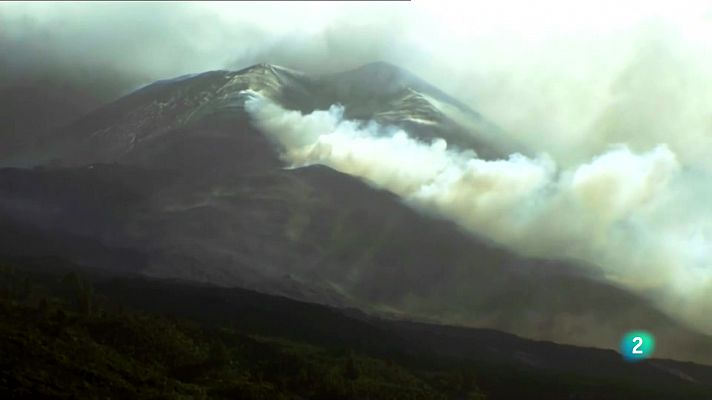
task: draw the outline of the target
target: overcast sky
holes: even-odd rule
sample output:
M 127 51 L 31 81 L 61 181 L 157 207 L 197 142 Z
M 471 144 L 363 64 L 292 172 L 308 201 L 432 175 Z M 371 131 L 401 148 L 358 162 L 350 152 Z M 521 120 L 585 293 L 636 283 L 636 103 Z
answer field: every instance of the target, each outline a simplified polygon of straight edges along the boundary
M 679 125 L 678 117 L 661 120 L 648 98 L 659 95 L 659 105 L 674 110 L 691 107 L 684 123 L 704 124 L 700 110 L 712 94 L 712 81 L 705 71 L 712 67 L 712 12 L 703 2 L 679 1 L 534 1 L 484 1 L 345 2 L 279 2 L 231 3 L 227 2 L 125 3 L 0 3 L 0 86 L 23 79 L 46 78 L 88 87 L 107 100 L 154 80 L 213 69 L 244 67 L 261 61 L 313 72 L 343 70 L 376 60 L 388 61 L 410 70 L 476 108 L 536 150 L 555 152 L 562 161 L 572 163 L 596 153 L 625 134 L 615 127 L 607 127 L 604 135 L 592 135 L 589 128 L 608 120 L 612 99 L 633 102 L 648 99 L 641 113 L 617 117 L 622 125 L 640 123 L 650 132 L 626 139 L 641 149 L 660 140 L 673 125 Z M 698 148 L 675 142 L 675 148 L 702 163 L 708 157 Z M 535 130 L 546 140 L 532 140 L 531 130 Z

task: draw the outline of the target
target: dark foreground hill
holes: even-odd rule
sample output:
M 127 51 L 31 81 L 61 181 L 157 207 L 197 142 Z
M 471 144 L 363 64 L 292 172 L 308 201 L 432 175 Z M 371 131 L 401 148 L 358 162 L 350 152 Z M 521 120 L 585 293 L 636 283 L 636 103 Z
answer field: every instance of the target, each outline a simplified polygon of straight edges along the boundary
M 307 399 L 708 399 L 712 392 L 712 367 L 656 359 L 634 364 L 625 363 L 614 351 L 575 347 L 528 340 L 492 330 L 470 329 L 379 319 L 354 310 L 337 309 L 239 289 L 219 288 L 209 285 L 131 277 L 81 270 L 60 260 L 38 259 L 21 261 L 22 269 L 4 263 L 0 271 L 0 390 L 4 398 L 66 398 Z

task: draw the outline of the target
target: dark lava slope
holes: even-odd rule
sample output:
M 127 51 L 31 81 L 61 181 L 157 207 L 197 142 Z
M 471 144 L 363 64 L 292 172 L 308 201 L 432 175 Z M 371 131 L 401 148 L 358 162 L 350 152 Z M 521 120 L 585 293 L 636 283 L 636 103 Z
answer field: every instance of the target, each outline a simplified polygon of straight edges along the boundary
M 478 133 L 473 126 L 489 129 L 483 117 L 409 73 L 380 62 L 339 74 L 312 76 L 270 65 L 259 65 L 240 71 L 216 71 L 151 84 L 68 124 L 24 153 L 12 155 L 19 165 L 35 164 L 35 169 L 0 169 L 0 222 L 3 235 L 0 256 L 55 256 L 89 266 L 240 287 L 326 304 L 353 306 L 383 315 L 499 329 L 537 339 L 614 348 L 622 333 L 633 328 L 651 329 L 658 337 L 658 354 L 662 357 L 712 362 L 712 339 L 688 330 L 641 299 L 588 274 L 572 263 L 525 259 L 477 237 L 462 233 L 454 224 L 417 213 L 389 193 L 372 188 L 357 179 L 322 166 L 285 170 L 273 145 L 253 127 L 243 108 L 245 89 L 257 91 L 288 108 L 307 112 L 337 103 L 344 104 L 347 117 L 399 125 L 423 140 L 441 136 L 457 147 L 473 149 L 487 158 L 502 154 L 502 150 L 484 140 L 492 131 Z M 466 126 L 461 124 L 463 115 L 470 119 Z

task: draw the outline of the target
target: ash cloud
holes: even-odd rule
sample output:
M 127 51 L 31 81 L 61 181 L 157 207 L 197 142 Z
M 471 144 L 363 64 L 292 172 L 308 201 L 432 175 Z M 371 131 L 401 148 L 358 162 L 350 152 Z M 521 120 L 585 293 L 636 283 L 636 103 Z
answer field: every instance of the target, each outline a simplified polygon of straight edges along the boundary
M 262 62 L 283 64 L 312 72 L 338 71 L 355 67 L 390 54 L 404 54 L 414 49 L 404 45 L 396 17 L 387 8 L 381 17 L 366 17 L 368 12 L 356 7 L 341 7 L 337 10 L 331 5 L 283 4 L 279 6 L 250 4 L 243 5 L 188 3 L 165 4 L 155 3 L 38 3 L 0 3 L 0 88 L 19 83 L 44 83 L 61 84 L 88 90 L 101 99 L 110 100 L 156 80 L 215 69 L 238 69 Z M 361 16 L 355 20 L 345 15 L 341 8 L 349 9 Z

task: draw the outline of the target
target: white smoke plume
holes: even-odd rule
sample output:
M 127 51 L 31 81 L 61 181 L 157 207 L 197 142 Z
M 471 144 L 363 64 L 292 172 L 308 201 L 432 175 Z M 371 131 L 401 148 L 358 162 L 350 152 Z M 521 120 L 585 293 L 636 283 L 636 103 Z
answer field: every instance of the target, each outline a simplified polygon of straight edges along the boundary
M 533 158 L 514 153 L 505 159 L 490 161 L 481 159 L 472 151 L 449 150 L 443 138 L 427 143 L 412 138 L 401 129 L 343 119 L 344 108 L 337 105 L 305 115 L 283 108 L 253 93 L 245 105 L 256 125 L 283 147 L 285 161 L 296 167 L 314 164 L 324 164 L 342 172 L 361 177 L 372 185 L 394 192 L 415 207 L 449 218 L 473 233 L 484 236 L 524 254 L 543 257 L 577 259 L 602 268 L 607 279 L 647 296 L 669 311 L 705 330 L 712 328 L 703 317 L 712 310 L 708 290 L 712 285 L 712 214 L 696 200 L 700 194 L 689 188 L 712 183 L 705 175 L 698 175 L 686 169 L 667 145 L 663 144 L 638 152 L 625 145 L 615 145 L 577 166 L 561 167 L 550 155 L 542 154 Z

